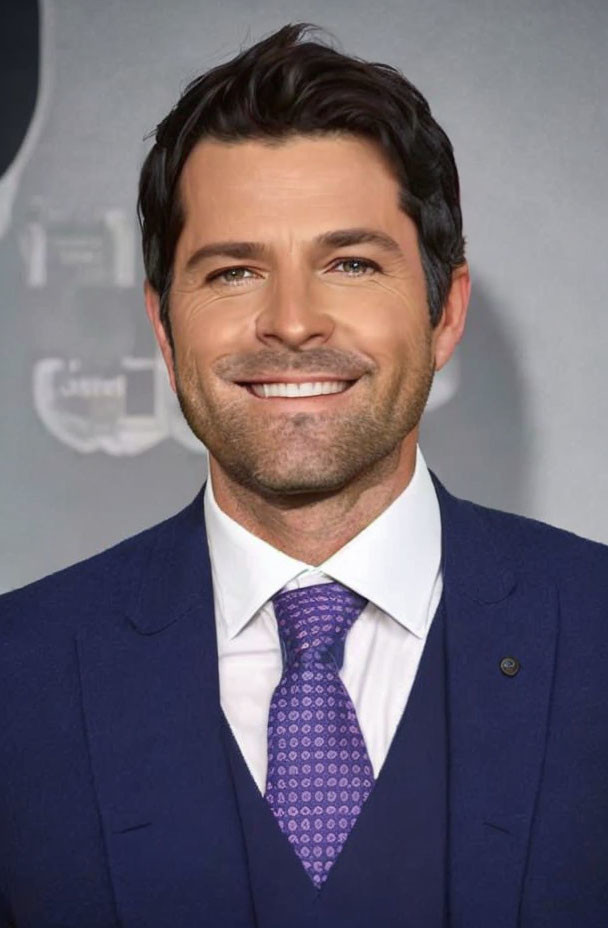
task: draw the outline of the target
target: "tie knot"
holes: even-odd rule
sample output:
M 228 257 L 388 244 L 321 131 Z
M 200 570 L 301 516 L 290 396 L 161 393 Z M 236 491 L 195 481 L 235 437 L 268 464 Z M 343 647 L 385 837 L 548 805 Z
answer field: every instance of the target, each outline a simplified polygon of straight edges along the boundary
M 363 597 L 337 582 L 329 582 L 278 593 L 272 600 L 280 636 L 284 643 L 289 664 L 299 656 L 302 660 L 322 659 L 334 646 L 343 642 L 348 631 L 367 603 Z

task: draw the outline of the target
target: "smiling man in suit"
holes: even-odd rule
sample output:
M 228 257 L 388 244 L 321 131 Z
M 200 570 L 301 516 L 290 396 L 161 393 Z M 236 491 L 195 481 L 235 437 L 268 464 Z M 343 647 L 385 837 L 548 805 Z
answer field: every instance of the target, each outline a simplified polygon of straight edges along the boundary
M 608 920 L 607 703 L 605 699 L 607 548 L 546 525 L 455 499 L 428 469 L 418 445 L 418 428 L 435 372 L 447 363 L 463 333 L 469 292 L 456 169 L 450 144 L 421 95 L 394 68 L 353 59 L 309 38 L 301 25 L 288 26 L 193 82 L 161 125 L 142 170 L 139 202 L 146 273 L 146 307 L 184 416 L 209 453 L 209 478 L 185 511 L 102 554 L 1 599 L 0 886 L 4 926 L 238 928 L 440 928 L 598 928 Z

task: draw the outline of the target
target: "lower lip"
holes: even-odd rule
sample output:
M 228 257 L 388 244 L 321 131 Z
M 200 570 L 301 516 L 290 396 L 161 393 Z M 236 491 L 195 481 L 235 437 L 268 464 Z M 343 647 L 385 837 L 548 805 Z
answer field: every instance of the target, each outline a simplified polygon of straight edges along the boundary
M 255 394 L 249 386 L 244 387 L 251 397 L 261 403 L 284 410 L 287 409 L 300 409 L 310 407 L 314 408 L 325 405 L 334 404 L 342 398 L 350 393 L 352 389 L 358 381 L 354 381 L 350 386 L 338 393 L 319 394 L 307 396 L 291 397 L 274 396 L 268 397 L 260 397 Z

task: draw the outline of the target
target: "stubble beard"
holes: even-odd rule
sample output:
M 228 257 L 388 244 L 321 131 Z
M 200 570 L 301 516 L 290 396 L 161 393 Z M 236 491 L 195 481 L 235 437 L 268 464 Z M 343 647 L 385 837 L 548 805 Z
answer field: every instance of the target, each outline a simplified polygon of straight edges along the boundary
M 266 498 L 332 493 L 387 467 L 398 454 L 402 441 L 417 425 L 425 408 L 435 371 L 429 340 L 420 358 L 368 403 L 353 403 L 353 408 L 335 413 L 252 414 L 249 402 L 243 398 L 230 401 L 203 391 L 195 366 L 176 372 L 177 397 L 183 414 L 191 430 L 232 480 L 249 490 Z

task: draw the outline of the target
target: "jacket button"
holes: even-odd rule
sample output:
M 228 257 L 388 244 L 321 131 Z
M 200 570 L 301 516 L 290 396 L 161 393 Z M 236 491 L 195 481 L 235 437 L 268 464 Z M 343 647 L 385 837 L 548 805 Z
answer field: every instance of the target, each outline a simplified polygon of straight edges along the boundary
M 508 656 L 503 658 L 500 662 L 500 669 L 503 674 L 510 677 L 515 676 L 519 671 L 521 667 L 519 660 L 517 658 Z

